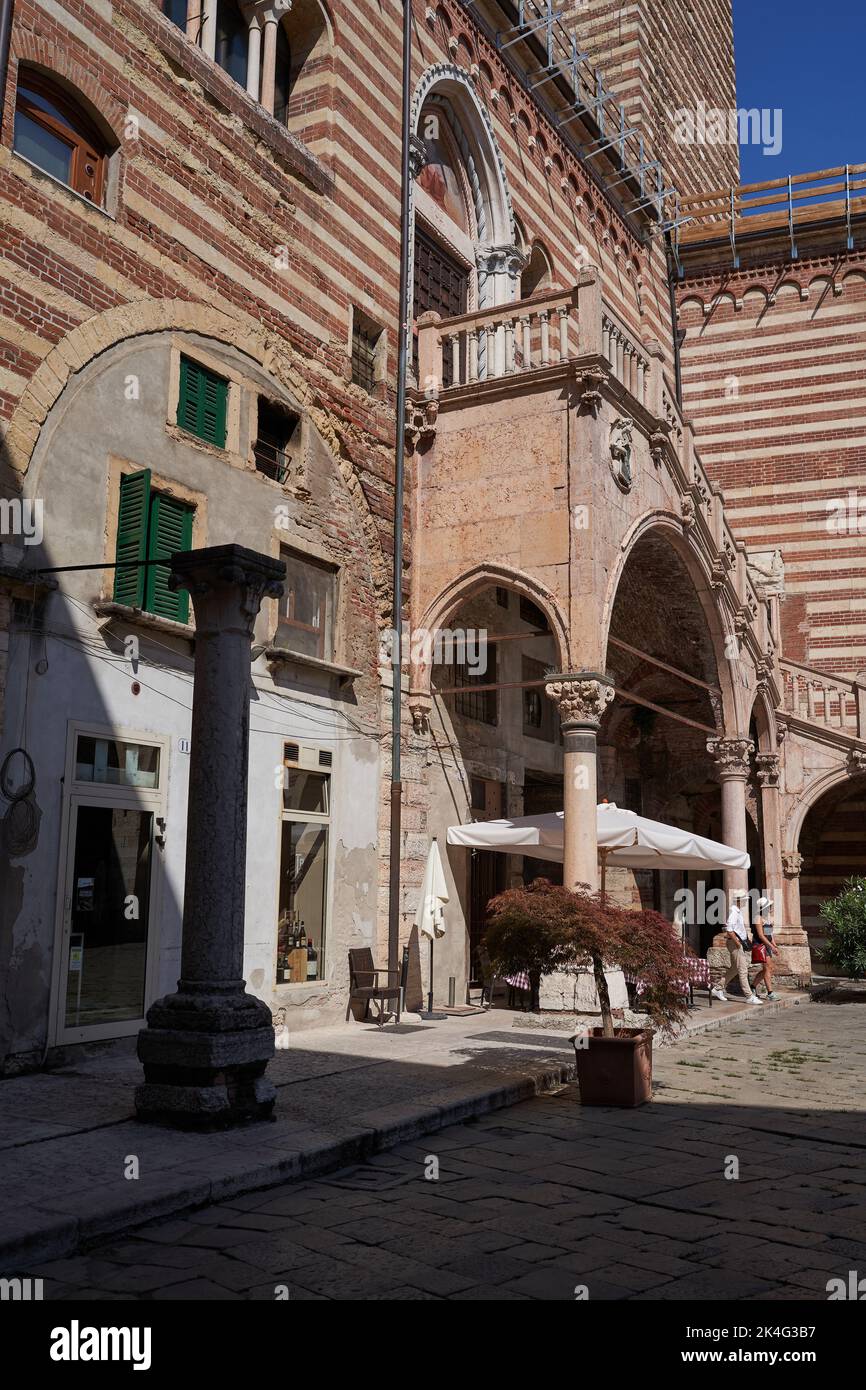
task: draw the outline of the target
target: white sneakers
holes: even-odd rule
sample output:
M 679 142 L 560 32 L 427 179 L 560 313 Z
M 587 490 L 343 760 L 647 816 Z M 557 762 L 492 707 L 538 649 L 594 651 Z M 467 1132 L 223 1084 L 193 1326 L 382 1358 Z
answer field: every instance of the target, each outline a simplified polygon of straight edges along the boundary
M 713 988 L 711 992 L 713 997 L 723 1002 L 728 1002 L 728 997 L 722 989 L 718 988 Z
M 763 1000 L 759 998 L 756 994 L 752 994 L 748 1001 L 750 1004 L 759 1005 L 763 1005 Z

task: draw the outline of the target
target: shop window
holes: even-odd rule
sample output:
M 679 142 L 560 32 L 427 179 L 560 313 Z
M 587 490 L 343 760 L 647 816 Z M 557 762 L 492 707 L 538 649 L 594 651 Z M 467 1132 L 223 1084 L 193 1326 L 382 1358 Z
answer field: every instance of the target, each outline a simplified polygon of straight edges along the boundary
M 225 448 L 228 392 L 228 381 L 191 358 L 180 356 L 180 368 L 177 423 L 180 428 L 220 448 Z
M 478 688 L 497 684 L 497 649 L 495 644 L 487 643 L 483 649 L 487 660 L 480 662 L 480 670 L 477 663 L 469 665 L 465 658 L 456 660 L 453 666 L 453 684 L 462 688 L 454 694 L 454 709 L 457 714 L 491 725 L 498 725 L 498 690 Z
M 150 789 L 158 789 L 159 783 L 160 749 L 156 746 L 125 742 L 118 739 L 81 735 L 76 740 L 75 781 L 81 782 Z
M 194 508 L 152 488 L 150 470 L 142 470 L 121 477 L 117 527 L 116 562 L 113 597 L 115 602 L 182 623 L 189 620 L 189 596 L 186 590 L 171 590 L 168 585 L 171 554 L 191 549 Z M 144 561 L 157 562 L 144 565 Z
M 276 646 L 301 654 L 328 661 L 334 660 L 334 617 L 336 602 L 336 571 L 334 567 L 282 547 L 279 557 L 285 562 L 287 572 L 283 597 L 280 601 L 279 617 L 276 635 Z
M 277 984 L 313 982 L 323 977 L 326 930 L 328 845 L 330 818 L 330 773 L 297 765 L 298 745 L 287 745 L 284 767 L 276 974 Z
M 555 740 L 555 709 L 553 703 L 546 696 L 543 683 L 523 689 L 523 732 L 525 736 L 541 739 L 552 742 Z M 546 667 L 543 663 L 528 657 L 522 657 L 522 682 L 544 681 Z
M 13 140 L 14 151 L 97 206 L 103 203 L 109 149 L 95 126 L 69 94 L 41 74 L 21 68 L 17 90 Z
M 372 391 L 381 375 L 381 353 L 383 345 L 383 329 L 356 307 L 352 312 L 351 375 L 352 382 L 368 392 Z
M 253 448 L 256 470 L 281 483 L 286 481 L 291 463 L 290 446 L 297 436 L 299 417 L 278 403 L 259 397 L 258 404 L 256 439 Z

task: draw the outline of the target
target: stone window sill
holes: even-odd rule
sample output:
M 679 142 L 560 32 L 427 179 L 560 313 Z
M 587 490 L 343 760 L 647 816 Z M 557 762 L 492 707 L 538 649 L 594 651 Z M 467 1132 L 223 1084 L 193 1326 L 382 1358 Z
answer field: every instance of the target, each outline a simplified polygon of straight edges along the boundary
M 157 11 L 153 17 L 157 24 L 156 44 L 165 56 L 201 85 L 204 91 L 223 108 L 241 119 L 250 133 L 260 138 L 284 167 L 303 179 L 318 192 L 329 195 L 334 189 L 334 176 L 300 140 L 281 125 L 271 115 L 170 21 Z
M 264 651 L 265 658 L 271 665 L 298 665 L 336 677 L 342 686 L 363 677 L 364 673 L 360 670 L 299 653 L 280 646 L 270 645 Z
M 195 629 L 193 625 L 181 623 L 140 609 L 110 601 L 95 601 L 92 608 L 98 617 L 117 618 L 139 627 L 182 638 L 188 641 L 194 641 Z

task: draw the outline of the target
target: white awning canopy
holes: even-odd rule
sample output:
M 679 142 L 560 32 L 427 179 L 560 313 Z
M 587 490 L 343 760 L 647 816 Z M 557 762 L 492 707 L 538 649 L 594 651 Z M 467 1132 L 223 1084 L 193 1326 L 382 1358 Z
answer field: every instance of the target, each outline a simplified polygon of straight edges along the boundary
M 660 822 L 653 821 L 610 803 L 600 803 L 597 808 L 598 849 L 608 865 L 635 868 L 694 870 L 744 869 L 750 866 L 750 855 L 730 846 Z M 564 813 L 556 812 L 538 815 L 453 826 L 447 830 L 447 844 L 514 854 L 524 854 L 537 859 L 560 863 L 563 859 Z

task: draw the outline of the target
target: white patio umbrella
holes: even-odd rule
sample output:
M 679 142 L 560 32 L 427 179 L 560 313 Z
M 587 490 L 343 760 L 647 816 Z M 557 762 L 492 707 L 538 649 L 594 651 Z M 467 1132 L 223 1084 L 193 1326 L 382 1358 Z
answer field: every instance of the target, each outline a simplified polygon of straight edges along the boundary
M 428 937 L 430 945 L 430 958 L 428 1004 L 428 1014 L 433 1012 L 433 942 L 445 935 L 444 907 L 450 901 L 437 839 L 434 835 L 430 844 L 420 896 L 414 920 L 421 934 Z
M 748 868 L 751 860 L 747 853 L 728 845 L 664 823 L 655 821 L 607 802 L 597 805 L 597 828 L 599 852 L 603 867 L 608 863 L 633 868 L 696 870 L 705 869 Z M 514 854 L 525 854 L 538 859 L 561 863 L 563 859 L 564 812 L 552 813 L 452 826 L 446 831 L 449 844 Z

